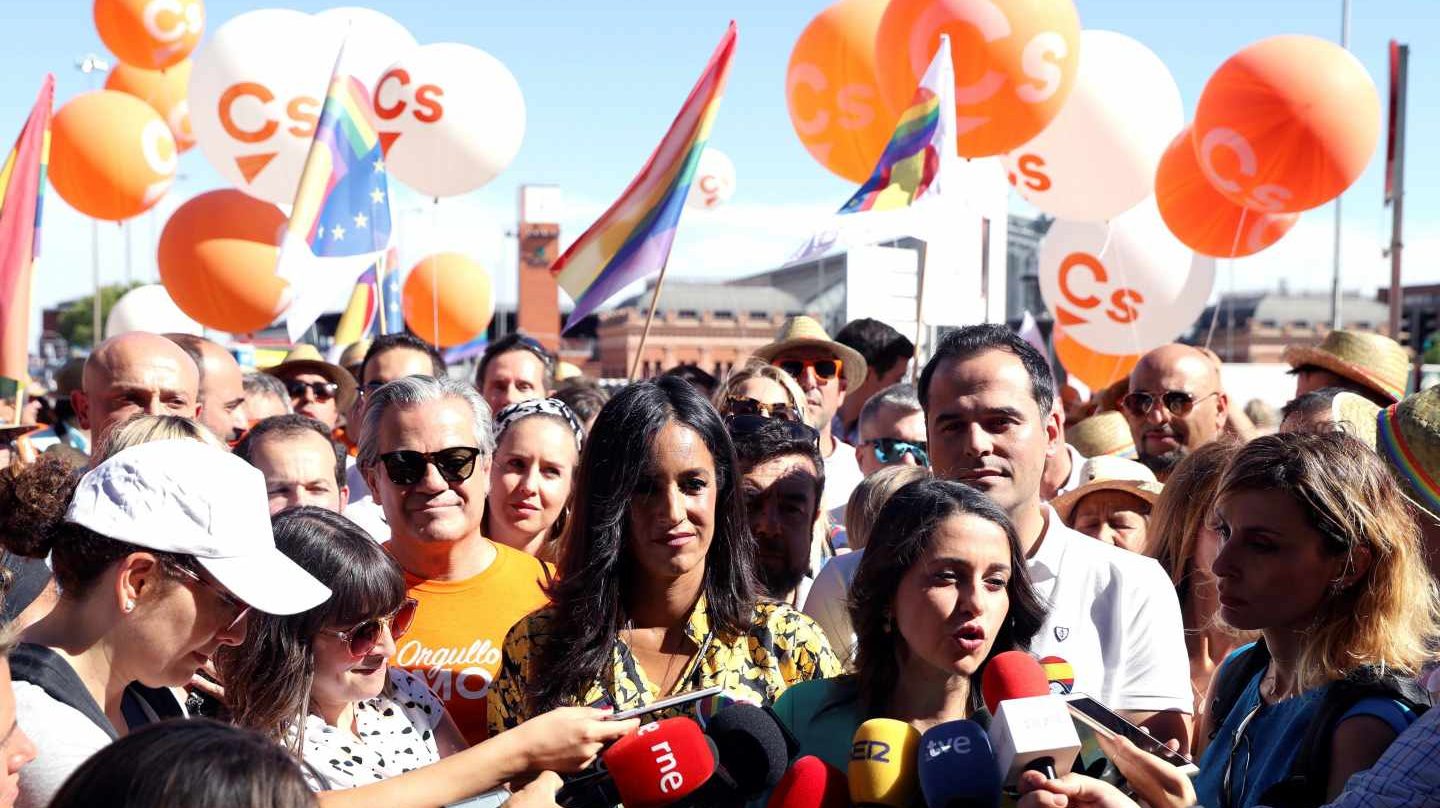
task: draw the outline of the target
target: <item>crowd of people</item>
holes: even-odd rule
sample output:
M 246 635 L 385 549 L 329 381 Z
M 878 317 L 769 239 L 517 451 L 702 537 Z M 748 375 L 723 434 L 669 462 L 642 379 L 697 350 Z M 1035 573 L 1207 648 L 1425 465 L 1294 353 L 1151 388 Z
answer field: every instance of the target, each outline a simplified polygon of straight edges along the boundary
M 728 704 L 763 706 L 785 740 L 780 769 L 807 755 L 845 773 L 869 721 L 898 721 L 921 733 L 964 718 L 988 726 L 996 714 L 981 684 L 993 658 L 1018 651 L 1040 661 L 1051 695 L 1088 695 L 1196 764 L 1194 776 L 1118 735 L 1095 733 L 1102 756 L 1023 773 L 1013 792 L 1021 806 L 1440 806 L 1440 656 L 1440 388 L 1405 395 L 1404 348 L 1383 337 L 1341 331 L 1285 354 L 1297 380 L 1293 399 L 1277 417 L 1230 400 L 1214 353 L 1176 343 L 1145 353 L 1128 377 L 1084 400 L 1059 382 L 1046 357 L 1004 325 L 974 325 L 945 332 L 921 368 L 911 341 L 878 320 L 855 320 L 831 337 L 816 319 L 796 315 L 746 362 L 718 379 L 691 365 L 627 385 L 558 376 L 556 355 L 523 333 L 494 341 L 467 379 L 426 342 L 402 333 L 349 347 L 335 364 L 307 345 L 266 370 L 243 369 L 223 346 L 196 336 L 134 332 L 112 337 L 59 373 L 53 397 L 35 405 L 45 429 L 11 438 L 0 480 L 0 543 L 4 549 L 4 630 L 0 634 L 0 805 L 441 806 L 484 795 L 513 806 L 577 805 L 561 777 L 588 783 L 601 756 L 672 718 L 719 724 Z M 748 791 L 735 771 L 687 804 L 730 805 L 764 799 L 777 776 Z M 669 697 L 709 689 L 720 695 L 645 709 Z

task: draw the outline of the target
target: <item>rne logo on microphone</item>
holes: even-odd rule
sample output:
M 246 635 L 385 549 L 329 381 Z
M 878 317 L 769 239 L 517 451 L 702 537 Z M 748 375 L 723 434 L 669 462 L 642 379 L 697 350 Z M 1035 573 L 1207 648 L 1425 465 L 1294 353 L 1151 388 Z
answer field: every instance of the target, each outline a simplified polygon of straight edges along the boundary
M 650 747 L 651 752 L 656 753 L 655 761 L 659 769 L 660 778 L 659 783 L 661 793 L 668 794 L 681 788 L 684 783 L 683 775 L 677 770 L 678 766 L 676 758 L 668 741 L 663 741 Z
M 855 761 L 862 761 L 867 760 L 884 763 L 892 762 L 889 756 L 891 745 L 885 742 L 872 740 L 860 740 L 853 743 L 850 760 Z

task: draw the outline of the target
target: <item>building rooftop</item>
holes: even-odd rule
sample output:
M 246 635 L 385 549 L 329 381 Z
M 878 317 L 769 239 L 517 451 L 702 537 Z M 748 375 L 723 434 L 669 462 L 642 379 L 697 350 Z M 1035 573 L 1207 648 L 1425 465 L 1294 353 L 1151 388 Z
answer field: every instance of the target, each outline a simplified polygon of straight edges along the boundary
M 726 311 L 734 313 L 747 312 L 781 312 L 796 314 L 803 312 L 802 304 L 792 295 L 782 290 L 767 286 L 745 286 L 677 280 L 669 280 L 664 286 L 656 309 L 661 312 L 682 311 Z M 635 308 L 645 311 L 649 308 L 653 285 L 643 293 L 623 301 L 617 305 L 616 309 Z

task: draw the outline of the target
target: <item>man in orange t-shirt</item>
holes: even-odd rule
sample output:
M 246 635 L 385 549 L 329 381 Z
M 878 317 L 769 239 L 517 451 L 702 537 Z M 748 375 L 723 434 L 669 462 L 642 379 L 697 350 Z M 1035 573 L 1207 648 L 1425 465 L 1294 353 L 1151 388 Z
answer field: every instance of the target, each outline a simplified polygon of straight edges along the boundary
M 489 409 L 473 388 L 455 379 L 411 376 L 384 385 L 369 398 L 361 430 L 359 465 L 392 530 L 387 549 L 405 571 L 408 593 L 421 603 L 409 632 L 399 639 L 393 663 L 422 676 L 443 702 L 471 745 L 487 737 L 485 697 L 500 665 L 502 643 L 508 631 L 521 618 L 548 601 L 541 587 L 549 576 L 544 566 L 532 557 L 491 541 L 480 533 L 494 444 Z

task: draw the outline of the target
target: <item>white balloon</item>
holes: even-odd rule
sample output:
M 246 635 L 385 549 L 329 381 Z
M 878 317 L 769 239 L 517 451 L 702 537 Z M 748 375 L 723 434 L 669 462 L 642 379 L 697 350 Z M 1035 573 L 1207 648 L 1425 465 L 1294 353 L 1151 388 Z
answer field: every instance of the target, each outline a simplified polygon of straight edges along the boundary
M 339 38 L 317 17 L 290 10 L 268 9 L 244 13 L 223 24 L 195 57 L 189 88 L 192 127 L 202 152 L 219 173 L 244 192 L 271 203 L 292 204 L 338 52 Z
M 435 43 L 414 48 L 393 64 L 378 81 L 373 98 L 389 174 L 425 195 L 435 197 L 458 195 L 482 187 L 506 168 L 517 154 L 525 132 L 526 110 L 519 84 L 503 63 L 484 51 L 459 43 Z
M 347 71 L 361 81 L 369 91 L 373 92 L 377 82 L 389 66 L 401 56 L 416 47 L 417 41 L 407 28 L 389 16 L 369 8 L 357 7 L 340 7 L 326 10 L 315 15 L 329 30 L 345 36 L 345 58 Z
M 203 335 L 203 326 L 186 315 L 179 308 L 162 285 L 154 284 L 136 287 L 125 294 L 110 308 L 104 330 L 104 338 L 109 339 L 117 335 L 134 331 L 142 331 L 159 334 L 164 333 L 184 333 Z
M 734 192 L 736 180 L 734 164 L 729 157 L 719 150 L 707 147 L 702 154 L 686 200 L 687 206 L 699 209 L 714 209 L 730 199 Z
M 1108 220 L 1138 204 L 1153 192 L 1154 176 L 1161 156 L 1185 122 L 1179 87 L 1161 59 L 1145 45 L 1121 33 L 1087 29 L 1081 33 L 1080 63 L 1075 87 L 1057 116 L 1039 135 L 1005 156 L 1006 167 L 1019 194 L 1038 208 L 1057 217 L 1079 222 Z
M 1043 299 L 1065 333 L 1087 348 L 1106 354 L 1126 355 L 1142 353 L 1172 340 L 1192 325 L 1205 308 L 1214 283 L 1215 259 L 1193 253 L 1168 231 L 1152 198 L 1107 223 L 1055 220 L 1039 248 L 1039 284 Z

